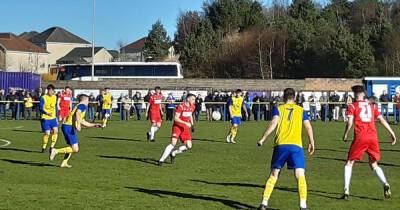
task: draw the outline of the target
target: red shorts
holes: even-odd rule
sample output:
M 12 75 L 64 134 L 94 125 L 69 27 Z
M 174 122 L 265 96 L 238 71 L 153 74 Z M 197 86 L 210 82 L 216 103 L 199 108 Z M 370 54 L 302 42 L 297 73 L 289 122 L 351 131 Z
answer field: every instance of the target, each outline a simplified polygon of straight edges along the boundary
M 61 118 L 65 118 L 69 115 L 70 111 L 70 109 L 68 108 L 62 108 L 61 106 L 60 113 L 59 114 Z
M 160 112 L 159 111 L 155 112 L 150 111 L 150 118 L 149 118 L 152 124 L 153 123 L 161 123 L 162 121 L 162 117 Z
M 174 125 L 173 124 L 172 131 L 172 138 L 179 138 L 182 142 L 191 141 L 192 139 L 191 135 L 190 128 L 189 128 L 185 126 L 185 127 Z
M 378 140 L 354 140 L 350 148 L 348 155 L 348 160 L 355 160 L 360 161 L 363 159 L 364 153 L 367 153 L 369 157 L 369 160 L 372 164 L 372 162 L 379 161 L 381 157 L 380 155 L 379 142 Z

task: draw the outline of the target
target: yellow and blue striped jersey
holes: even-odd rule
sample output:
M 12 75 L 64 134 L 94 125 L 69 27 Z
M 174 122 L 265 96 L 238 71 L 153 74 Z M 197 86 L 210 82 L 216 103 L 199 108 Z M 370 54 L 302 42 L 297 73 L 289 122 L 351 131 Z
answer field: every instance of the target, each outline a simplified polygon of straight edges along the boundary
M 57 97 L 54 95 L 51 96 L 47 95 L 43 95 L 40 99 L 40 111 L 42 115 L 41 118 L 45 120 L 51 120 L 56 118 L 56 111 Z
M 81 110 L 80 117 L 82 121 L 85 117 L 85 115 L 87 108 L 87 106 L 83 104 L 78 104 L 70 113 L 63 124 L 63 125 L 67 125 L 76 127 L 76 114 L 77 110 Z
M 279 122 L 277 128 L 275 139 L 275 146 L 282 145 L 296 145 L 302 148 L 302 135 L 303 121 L 309 120 L 308 113 L 303 110 L 303 108 L 295 104 L 285 104 L 274 108 L 272 112 L 272 117 L 279 116 Z
M 111 109 L 112 101 L 112 97 L 111 93 L 107 93 L 103 95 L 103 100 L 102 109 Z
M 242 117 L 242 110 L 244 99 L 243 97 L 231 97 L 229 104 L 229 105 L 231 108 L 232 116 L 230 117 Z

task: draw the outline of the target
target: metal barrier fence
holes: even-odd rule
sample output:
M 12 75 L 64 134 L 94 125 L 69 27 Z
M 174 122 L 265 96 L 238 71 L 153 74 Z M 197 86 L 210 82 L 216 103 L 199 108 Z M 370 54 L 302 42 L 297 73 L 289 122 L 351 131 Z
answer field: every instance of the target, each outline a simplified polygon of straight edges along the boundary
M 0 120 L 5 119 L 11 114 L 11 118 L 16 120 L 27 119 L 26 107 L 24 107 L 24 101 L 0 101 Z M 203 102 L 200 111 L 196 111 L 196 119 L 202 118 L 205 113 L 206 119 L 212 121 L 211 114 L 213 111 L 217 111 L 221 113 L 221 120 L 226 121 L 230 120 L 229 111 L 226 102 Z M 128 114 L 129 118 L 136 115 L 136 119 L 141 119 L 148 104 L 147 102 L 141 102 L 137 103 L 133 102 L 127 103 L 125 102 L 114 102 L 111 111 L 119 113 L 120 120 L 127 120 L 126 113 L 127 111 L 124 112 L 124 105 L 129 104 L 131 107 Z M 253 116 L 253 120 L 259 121 L 260 120 L 270 120 L 272 107 L 283 103 L 281 102 L 250 102 L 247 111 L 250 112 L 249 115 Z M 344 102 L 304 102 L 302 105 L 304 109 L 312 114 L 321 113 L 320 118 L 323 113 L 332 112 L 335 107 L 339 107 L 339 111 L 346 107 Z M 378 105 L 379 110 L 385 110 L 385 114 L 390 115 L 399 115 L 400 111 L 396 107 L 397 104 L 392 102 L 379 102 Z M 90 102 L 88 110 L 86 114 L 87 119 L 92 120 L 99 119 L 102 117 L 95 114 L 98 113 L 101 115 L 101 111 L 98 107 L 98 102 Z M 33 100 L 29 118 L 33 119 L 33 113 L 35 113 L 35 119 L 40 119 L 39 101 L 34 101 Z M 181 103 L 181 102 L 170 103 L 162 101 L 165 118 L 168 109 L 167 106 L 172 104 L 177 105 Z M 327 116 L 324 116 L 326 122 Z M 73 105 L 78 103 L 74 102 Z

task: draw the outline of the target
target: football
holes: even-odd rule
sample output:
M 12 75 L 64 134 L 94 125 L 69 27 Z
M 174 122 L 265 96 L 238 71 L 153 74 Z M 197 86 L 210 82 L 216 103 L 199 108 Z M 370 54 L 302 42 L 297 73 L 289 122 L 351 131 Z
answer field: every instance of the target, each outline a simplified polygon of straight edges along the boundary
M 213 120 L 217 121 L 221 120 L 221 113 L 217 111 L 214 111 L 212 114 L 212 116 Z

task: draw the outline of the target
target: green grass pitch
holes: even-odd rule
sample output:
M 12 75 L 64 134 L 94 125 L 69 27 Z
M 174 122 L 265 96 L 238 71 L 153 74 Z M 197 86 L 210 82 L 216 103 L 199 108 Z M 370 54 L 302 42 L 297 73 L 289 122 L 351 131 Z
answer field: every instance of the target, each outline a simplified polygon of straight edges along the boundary
M 49 163 L 48 154 L 39 153 L 41 142 L 39 121 L 0 121 L 0 139 L 11 140 L 11 145 L 0 148 L 0 209 L 191 209 L 254 209 L 259 205 L 269 168 L 272 150 L 272 137 L 261 149 L 255 144 L 266 126 L 264 122 L 247 122 L 240 128 L 238 136 L 238 145 L 225 144 L 225 137 L 230 123 L 213 123 L 201 122 L 196 125 L 196 132 L 193 136 L 195 145 L 192 150 L 177 157 L 176 165 L 166 164 L 162 167 L 156 166 L 156 162 L 170 139 L 171 123 L 165 123 L 157 135 L 157 143 L 146 142 L 145 135 L 149 123 L 132 121 L 128 122 L 111 121 L 106 129 L 86 129 L 79 133 L 80 153 L 72 156 L 70 163 L 74 168 L 68 169 L 58 168 L 63 156 L 58 156 L 55 161 Z M 307 156 L 307 167 L 306 176 L 309 190 L 308 203 L 310 209 L 327 210 L 351 210 L 400 209 L 400 147 L 388 145 L 388 134 L 379 126 L 380 133 L 382 156 L 381 164 L 392 188 L 393 198 L 389 200 L 383 200 L 383 190 L 377 178 L 365 162 L 356 164 L 353 171 L 350 201 L 338 200 L 342 193 L 343 167 L 350 144 L 341 141 L 344 123 L 313 123 L 317 149 L 315 155 L 311 157 Z M 271 209 L 289 210 L 298 208 L 297 184 L 291 171 L 285 169 L 282 173 L 270 200 Z M 63 136 L 60 134 L 57 148 L 65 146 Z M 397 126 L 393 128 L 399 134 Z

